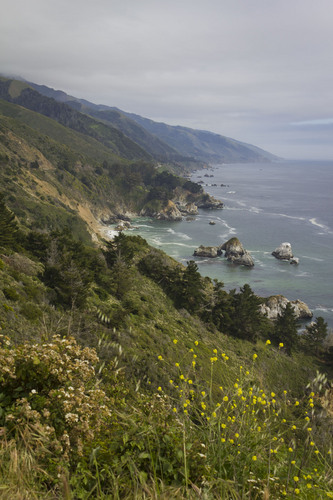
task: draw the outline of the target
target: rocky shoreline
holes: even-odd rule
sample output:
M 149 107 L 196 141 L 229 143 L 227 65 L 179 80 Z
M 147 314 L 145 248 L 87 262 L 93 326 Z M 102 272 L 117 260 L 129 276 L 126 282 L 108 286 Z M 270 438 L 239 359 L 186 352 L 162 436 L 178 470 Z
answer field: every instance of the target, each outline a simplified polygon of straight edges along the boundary
M 112 239 L 117 233 L 134 227 L 131 223 L 131 217 L 148 216 L 157 220 L 174 221 L 183 220 L 184 217 L 188 218 L 197 216 L 199 206 L 193 202 L 186 203 L 182 200 L 172 201 L 170 199 L 164 209 L 159 212 L 148 213 L 144 211 L 139 214 L 118 214 L 110 217 L 106 220 L 101 221 L 100 232 L 101 236 L 105 238 Z M 253 259 L 249 251 L 245 249 L 243 245 L 237 237 L 234 237 L 225 242 L 215 246 L 209 246 L 201 245 L 193 251 L 193 256 L 201 258 L 209 258 L 214 259 L 218 257 L 225 257 L 230 264 L 237 266 L 244 266 L 248 268 L 253 268 L 255 264 Z M 308 320 L 312 318 L 313 314 L 307 304 L 299 299 L 291 301 L 282 295 L 276 295 L 264 298 L 260 308 L 261 313 L 269 319 L 275 321 L 283 312 L 288 303 L 292 304 L 296 318 L 302 320 Z M 287 242 L 282 242 L 271 254 L 277 259 L 283 261 L 287 261 L 291 264 L 298 264 L 300 260 L 293 255 L 291 244 Z M 210 196 L 203 208 L 223 208 L 223 203 Z M 114 229 L 110 229 L 109 224 L 115 225 Z

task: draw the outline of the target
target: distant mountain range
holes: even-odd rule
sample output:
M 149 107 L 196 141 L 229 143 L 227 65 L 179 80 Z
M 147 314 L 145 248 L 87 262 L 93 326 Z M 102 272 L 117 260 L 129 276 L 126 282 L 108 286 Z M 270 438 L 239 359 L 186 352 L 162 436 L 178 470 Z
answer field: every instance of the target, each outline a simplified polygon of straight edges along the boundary
M 280 159 L 274 155 L 255 146 L 207 131 L 178 126 L 174 126 L 154 121 L 132 113 L 125 112 L 117 108 L 104 105 L 97 105 L 85 100 L 76 98 L 61 91 L 44 86 L 29 82 L 30 86 L 46 97 L 52 98 L 59 102 L 66 104 L 75 110 L 93 117 L 116 128 L 140 146 L 155 159 L 162 162 L 184 162 L 189 161 L 211 163 L 238 163 L 275 161 Z

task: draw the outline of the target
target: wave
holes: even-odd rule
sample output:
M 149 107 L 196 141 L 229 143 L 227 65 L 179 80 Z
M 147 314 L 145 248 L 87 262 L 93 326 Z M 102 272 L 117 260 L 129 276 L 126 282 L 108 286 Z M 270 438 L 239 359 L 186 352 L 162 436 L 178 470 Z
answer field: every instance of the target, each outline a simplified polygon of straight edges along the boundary
M 119 233 L 120 232 L 112 229 L 108 229 L 103 231 L 104 236 L 111 239 L 111 240 L 114 239 L 115 236 L 118 236 Z
M 182 247 L 189 248 L 193 249 L 193 245 L 188 245 L 184 243 L 174 242 L 164 242 L 160 244 L 163 244 L 163 246 L 178 246 Z
M 312 276 L 312 273 L 305 271 L 301 272 L 300 272 L 294 275 L 295 278 L 309 277 Z
M 166 231 L 180 238 L 187 240 L 191 240 L 192 238 L 186 234 L 184 233 L 178 232 L 172 229 L 173 228 L 168 228 Z
M 319 305 L 314 308 L 317 311 L 321 311 L 327 313 L 333 312 L 333 308 L 326 307 L 321 305 Z
M 317 227 L 318 227 L 324 231 L 324 233 L 318 233 L 321 234 L 331 234 L 333 233 L 330 228 L 326 225 L 322 223 L 318 222 L 319 221 L 315 218 L 311 218 L 310 220 L 309 218 L 309 222 L 313 225 Z
M 300 255 L 299 257 L 303 259 L 307 259 L 313 261 L 320 262 L 324 262 L 325 260 L 321 258 L 314 257 L 310 257 L 305 255 Z
M 254 213 L 262 213 L 264 210 L 260 208 L 253 206 L 248 206 L 243 202 L 238 201 L 237 204 L 241 206 L 239 207 L 235 207 L 225 206 L 225 209 L 231 211 L 240 211 Z

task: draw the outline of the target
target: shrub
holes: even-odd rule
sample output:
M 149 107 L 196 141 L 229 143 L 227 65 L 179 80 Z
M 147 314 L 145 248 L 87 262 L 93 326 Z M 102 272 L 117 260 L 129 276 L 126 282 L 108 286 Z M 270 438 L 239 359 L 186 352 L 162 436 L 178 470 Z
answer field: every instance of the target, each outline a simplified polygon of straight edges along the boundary
M 95 350 L 79 347 L 73 338 L 62 338 L 56 334 L 48 343 L 36 344 L 27 343 L 13 348 L 8 338 L 1 336 L 0 359 L 0 425 L 4 427 L 7 438 L 14 439 L 18 444 L 28 429 L 37 436 L 44 435 L 43 445 L 44 451 L 40 458 L 48 468 L 54 464 L 69 463 L 82 454 L 84 447 L 96 437 L 104 421 L 111 414 L 106 405 L 108 400 L 104 392 L 98 388 L 94 367 L 98 360 Z
M 13 301 L 18 301 L 20 296 L 19 295 L 17 291 L 13 288 L 9 287 L 4 287 L 3 290 L 4 296 L 5 294 L 6 299 Z

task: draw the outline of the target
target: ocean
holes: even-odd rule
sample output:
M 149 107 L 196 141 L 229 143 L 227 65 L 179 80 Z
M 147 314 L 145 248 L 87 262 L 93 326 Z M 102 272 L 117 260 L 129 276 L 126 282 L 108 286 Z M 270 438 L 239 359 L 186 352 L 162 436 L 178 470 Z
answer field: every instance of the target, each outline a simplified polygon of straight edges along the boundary
M 227 290 L 236 289 L 248 283 L 256 294 L 264 297 L 281 294 L 292 300 L 299 299 L 307 303 L 315 317 L 322 316 L 333 329 L 333 162 L 311 161 L 287 161 L 279 163 L 253 164 L 223 164 L 195 172 L 190 179 L 204 183 L 203 188 L 210 194 L 223 201 L 225 205 L 222 210 L 201 210 L 194 220 L 175 222 L 157 221 L 146 218 L 134 219 L 131 234 L 140 234 L 152 245 L 158 247 L 182 263 L 195 259 L 202 275 L 217 278 L 224 283 Z M 213 259 L 193 257 L 194 250 L 200 245 L 216 246 L 225 242 L 233 236 L 237 237 L 253 257 L 255 264 L 253 268 L 231 265 L 223 256 Z M 299 265 L 292 265 L 288 262 L 276 260 L 270 253 L 283 242 L 291 243 L 294 256 L 300 259 Z M 214 226 L 208 223 L 214 221 Z

